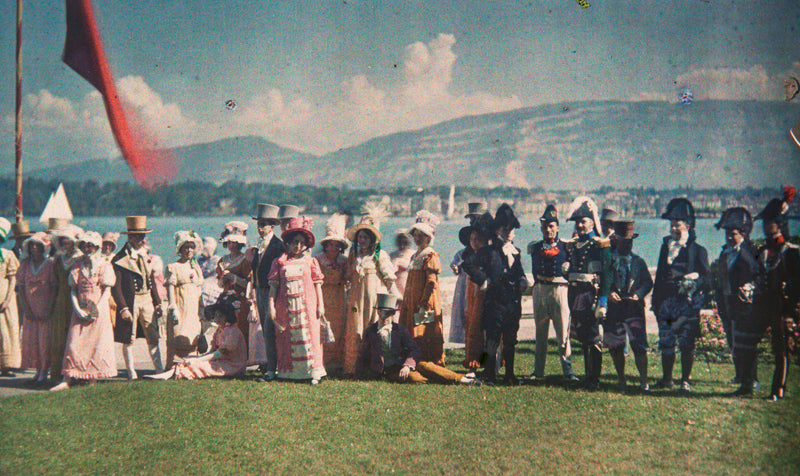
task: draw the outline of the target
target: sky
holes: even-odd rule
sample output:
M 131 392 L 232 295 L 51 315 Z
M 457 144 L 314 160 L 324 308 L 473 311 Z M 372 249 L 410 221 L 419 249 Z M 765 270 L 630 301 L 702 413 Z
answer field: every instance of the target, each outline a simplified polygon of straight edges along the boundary
M 163 146 L 178 146 L 243 135 L 255 135 L 296 150 L 320 155 L 393 132 L 417 129 L 462 116 L 497 112 L 538 105 L 590 100 L 675 101 L 683 88 L 690 88 L 696 100 L 714 99 L 782 101 L 784 78 L 800 75 L 800 2 L 792 0 L 631 0 L 627 1 L 591 0 L 585 10 L 574 0 L 528 1 L 366 1 L 94 0 L 94 6 L 108 58 L 123 100 L 137 108 Z M 25 0 L 23 22 L 23 152 L 28 168 L 118 155 L 98 92 L 60 61 L 65 32 L 64 2 L 55 0 Z M 13 160 L 15 0 L 0 0 L 4 12 L 0 35 L 0 157 L 6 164 Z

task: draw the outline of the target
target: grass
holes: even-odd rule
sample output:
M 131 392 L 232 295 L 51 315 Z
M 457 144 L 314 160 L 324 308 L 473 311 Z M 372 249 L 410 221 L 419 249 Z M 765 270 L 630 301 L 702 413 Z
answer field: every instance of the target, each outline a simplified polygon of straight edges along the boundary
M 694 394 L 686 398 L 672 391 L 654 391 L 651 395 L 621 394 L 614 390 L 613 366 L 606 354 L 602 391 L 593 394 L 567 389 L 558 378 L 558 359 L 552 352 L 548 357 L 548 378 L 543 385 L 508 388 L 392 385 L 380 382 L 327 381 L 318 388 L 292 383 L 257 384 L 252 378 L 187 382 L 115 382 L 50 394 L 9 397 L 0 401 L 0 474 L 129 473 L 235 473 L 543 473 L 568 472 L 627 474 L 795 474 L 800 464 L 798 440 L 800 433 L 800 388 L 794 365 L 789 397 L 778 404 L 767 404 L 760 398 L 737 400 L 723 395 L 734 389 L 725 383 L 733 373 L 731 364 L 697 362 L 694 374 Z M 519 373 L 531 371 L 533 363 L 532 345 L 525 343 L 519 346 Z M 651 354 L 650 375 L 660 376 L 659 356 Z M 635 369 L 631 358 L 627 359 L 630 383 L 635 381 Z M 771 376 L 771 365 L 761 365 L 762 380 Z M 449 352 L 450 363 L 460 361 L 460 351 Z M 583 367 L 577 355 L 573 360 L 576 370 Z

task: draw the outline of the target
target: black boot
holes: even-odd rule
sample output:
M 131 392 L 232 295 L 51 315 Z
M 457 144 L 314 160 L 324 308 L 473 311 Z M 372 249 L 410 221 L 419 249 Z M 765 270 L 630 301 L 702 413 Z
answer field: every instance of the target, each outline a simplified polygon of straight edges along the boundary
M 680 390 L 685 393 L 691 393 L 691 387 L 689 382 L 691 373 L 693 367 L 694 359 L 694 355 L 693 350 L 688 351 L 682 350 L 681 353 L 681 386 Z
M 673 370 L 675 359 L 675 354 L 662 354 L 662 367 L 663 375 L 661 380 L 656 383 L 655 388 L 660 389 L 669 389 L 673 388 L 674 384 L 673 379 Z
M 730 395 L 734 396 L 748 396 L 752 395 L 754 390 L 753 385 L 753 379 L 752 375 L 753 363 L 755 355 L 752 350 L 737 349 L 734 355 L 734 362 L 736 370 L 736 375 L 739 377 L 740 387 Z
M 511 386 L 515 386 L 519 385 L 519 381 L 515 375 L 514 371 L 515 359 L 515 347 L 509 347 L 511 348 L 504 347 L 502 354 L 505 362 L 505 374 L 503 384 Z

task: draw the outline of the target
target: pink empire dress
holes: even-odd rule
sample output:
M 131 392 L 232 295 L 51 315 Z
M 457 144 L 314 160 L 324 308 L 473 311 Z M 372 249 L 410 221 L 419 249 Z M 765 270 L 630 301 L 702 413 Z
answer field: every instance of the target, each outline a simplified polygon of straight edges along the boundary
M 320 323 L 317 313 L 317 299 L 315 284 L 323 282 L 324 276 L 317 260 L 305 254 L 295 258 L 289 258 L 286 253 L 273 262 L 269 275 L 270 286 L 276 286 L 275 311 L 277 325 L 286 329 L 282 332 L 276 328 L 277 368 L 279 378 L 292 380 L 319 379 L 326 375 L 323 359 L 323 350 L 320 337 Z
M 247 360 L 247 347 L 244 335 L 236 324 L 227 323 L 217 328 L 211 341 L 210 347 L 212 351 L 219 351 L 222 356 L 210 361 L 189 360 L 177 363 L 174 368 L 174 379 L 192 380 L 213 377 L 224 377 L 240 375 L 245 371 Z
M 66 342 L 62 373 L 67 377 L 78 379 L 94 379 L 115 377 L 117 373 L 113 328 L 108 301 L 109 293 L 101 300 L 103 288 L 114 286 L 116 278 L 113 267 L 109 262 L 102 259 L 94 260 L 92 265 L 85 259 L 80 259 L 69 272 L 69 286 L 74 289 L 82 308 L 95 317 L 91 320 L 80 319 L 73 310 Z
M 17 274 L 17 290 L 27 303 L 29 312 L 22 312 L 24 320 L 22 339 L 22 368 L 49 368 L 50 364 L 51 313 L 56 294 L 56 279 L 53 259 L 45 259 L 36 270 L 31 260 L 27 258 L 22 261 Z M 20 306 L 21 312 L 24 307 Z

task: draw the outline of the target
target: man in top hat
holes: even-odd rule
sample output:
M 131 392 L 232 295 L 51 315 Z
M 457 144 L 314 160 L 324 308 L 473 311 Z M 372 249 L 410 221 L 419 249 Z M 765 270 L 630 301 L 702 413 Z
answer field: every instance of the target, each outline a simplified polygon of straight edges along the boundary
M 355 377 L 384 378 L 389 381 L 396 382 L 426 383 L 430 380 L 441 383 L 468 384 L 479 384 L 477 380 L 472 379 L 431 362 L 421 361 L 421 352 L 410 333 L 403 325 L 394 322 L 393 318 L 397 307 L 397 296 L 379 293 L 375 304 L 379 314 L 379 319 L 365 330 L 357 361 Z
M 681 375 L 680 390 L 685 393 L 691 392 L 690 377 L 694 361 L 695 341 L 699 334 L 699 313 L 705 303 L 705 291 L 710 271 L 707 252 L 705 248 L 696 243 L 694 230 L 695 212 L 691 202 L 685 198 L 677 198 L 670 201 L 662 218 L 670 221 L 670 235 L 664 238 L 660 251 L 652 297 L 652 305 L 659 327 L 659 347 L 662 357 L 662 367 L 663 375 L 656 388 L 673 388 L 673 370 L 676 344 L 681 352 Z
M 468 202 L 468 207 L 467 212 L 465 216 L 469 221 L 470 225 L 473 225 L 477 219 L 487 212 L 487 207 L 485 202 L 479 201 L 481 202 Z
M 485 352 L 487 357 L 484 372 L 484 380 L 489 384 L 494 384 L 496 380 L 497 363 L 496 354 L 501 342 L 503 346 L 502 353 L 506 370 L 503 383 L 510 385 L 518 385 L 518 380 L 514 374 L 515 358 L 515 349 L 521 314 L 521 295 L 528 287 L 528 282 L 522 267 L 520 250 L 513 245 L 514 231 L 520 224 L 509 204 L 502 204 L 496 212 L 492 229 L 494 233 L 491 244 L 483 247 L 476 253 L 474 258 L 464 263 L 464 268 L 472 280 L 485 290 L 483 313 L 481 325 L 485 335 Z
M 570 255 L 568 270 L 568 300 L 570 308 L 572 324 L 584 354 L 585 376 L 584 388 L 591 391 L 599 389 L 599 380 L 602 364 L 601 339 L 599 328 L 601 320 L 605 318 L 611 277 L 610 262 L 610 240 L 599 236 L 600 225 L 595 202 L 589 197 L 582 196 L 576 198 L 570 207 L 568 221 L 575 221 L 576 235 L 566 244 Z
M 614 234 L 614 222 L 621 218 L 620 214 L 614 210 L 609 208 L 603 208 L 600 215 L 600 220 L 601 232 L 604 237 L 609 238 Z
M 11 224 L 12 235 L 7 237 L 15 241 L 15 243 L 12 250 L 18 259 L 20 256 L 22 243 L 28 238 L 33 235 L 33 233 L 30 228 L 30 223 L 26 220 L 22 220 L 22 221 Z
M 156 285 L 155 266 L 146 246 L 146 234 L 153 231 L 147 228 L 145 216 L 126 216 L 127 230 L 121 233 L 127 235 L 127 242 L 111 261 L 116 275 L 116 282 L 111 291 L 113 299 L 117 306 L 114 334 L 115 341 L 123 344 L 123 355 L 129 379 L 137 379 L 137 374 L 134 367 L 132 347 L 135 337 L 145 337 L 156 373 L 163 372 L 159 347 L 159 335 L 158 320 L 161 315 L 161 299 Z
M 754 219 L 761 220 L 766 243 L 757 251 L 761 274 L 757 286 L 756 310 L 763 320 L 762 326 L 771 328 L 771 346 L 775 361 L 775 367 L 770 394 L 767 400 L 774 402 L 784 397 L 789 368 L 788 343 L 790 334 L 797 326 L 800 320 L 800 251 L 796 245 L 786 242 L 790 235 L 788 225 L 788 206 L 795 194 L 795 188 L 787 186 L 782 199 L 772 199 Z M 754 359 L 756 355 L 744 354 L 742 348 L 735 351 L 739 353 L 742 359 Z M 742 368 L 749 368 L 745 361 Z M 737 333 L 733 338 L 736 346 Z
M 623 391 L 626 387 L 624 350 L 627 334 L 634 357 L 635 364 L 640 376 L 640 391 L 649 391 L 647 379 L 647 340 L 644 298 L 652 291 L 653 283 L 647 265 L 643 259 L 632 252 L 633 240 L 639 236 L 634 231 L 634 222 L 630 220 L 616 220 L 614 224 L 615 248 L 611 254 L 610 267 L 611 275 L 607 316 L 603 324 L 604 333 L 603 338 L 604 343 L 609 349 L 618 377 L 618 388 Z
M 757 342 L 753 342 L 753 334 L 757 334 L 760 321 L 754 313 L 753 300 L 756 279 L 760 271 L 755 249 L 750 239 L 753 223 L 752 217 L 746 209 L 739 207 L 726 209 L 715 227 L 724 230 L 726 243 L 722 248 L 718 261 L 717 275 L 715 280 L 716 302 L 728 345 L 731 350 L 736 370 L 735 376 L 730 383 L 741 384 L 740 389 L 733 393 L 737 395 L 745 395 L 753 392 L 756 376 L 756 359 L 752 359 L 752 368 L 742 372 L 741 366 L 746 361 L 751 350 L 755 353 Z M 744 360 L 737 357 L 735 338 L 739 334 L 738 347 L 742 352 Z
M 251 218 L 256 220 L 257 230 L 259 237 L 257 245 L 249 250 L 249 254 L 252 258 L 251 264 L 253 269 L 252 282 L 261 321 L 265 341 L 267 361 L 262 368 L 264 375 L 263 380 L 268 381 L 274 380 L 276 373 L 277 358 L 275 329 L 273 320 L 267 318 L 267 304 L 270 289 L 268 277 L 273 261 L 286 251 L 283 241 L 274 232 L 274 227 L 282 222 L 279 216 L 279 207 L 269 204 L 259 203 L 257 207 L 257 214 Z
M 294 205 L 281 205 L 278 210 L 278 218 L 280 223 L 281 231 L 285 231 L 286 227 L 290 220 L 299 216 L 300 210 L 298 206 Z
M 543 240 L 529 243 L 527 251 L 532 260 L 532 271 L 534 282 L 532 292 L 534 316 L 536 324 L 536 342 L 534 371 L 529 378 L 533 380 L 542 379 L 544 375 L 550 322 L 552 322 L 559 345 L 559 356 L 564 377 L 571 381 L 577 380 L 573 372 L 571 362 L 571 348 L 569 336 L 570 317 L 567 294 L 568 281 L 563 277 L 569 258 L 566 243 L 559 238 L 559 224 L 557 208 L 549 203 L 539 220 Z

